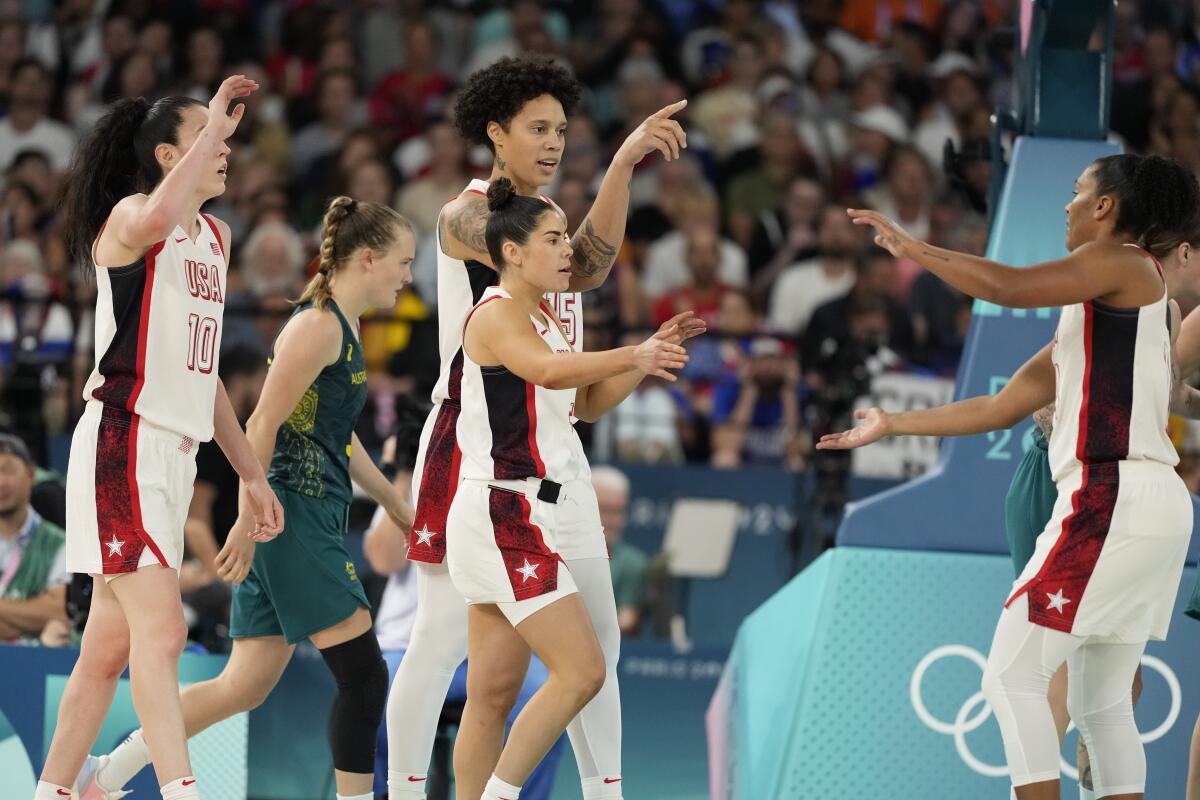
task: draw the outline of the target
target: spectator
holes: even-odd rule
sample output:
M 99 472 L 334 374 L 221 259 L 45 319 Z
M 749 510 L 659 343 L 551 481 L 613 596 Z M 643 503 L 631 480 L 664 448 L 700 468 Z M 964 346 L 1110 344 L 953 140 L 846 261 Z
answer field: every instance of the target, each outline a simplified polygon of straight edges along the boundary
M 847 0 L 843 7 L 840 21 L 843 28 L 863 41 L 873 43 L 886 41 L 891 34 L 892 28 L 898 21 L 907 20 L 932 30 L 937 28 L 942 14 L 942 0 Z
M 447 120 L 436 120 L 424 131 L 424 138 L 427 144 L 428 155 L 425 168 L 418 179 L 407 183 L 401 188 L 395 199 L 395 208 L 413 223 L 421 234 L 434 233 L 440 208 L 449 198 L 458 194 L 468 184 L 466 144 Z M 572 143 L 574 147 L 574 131 Z
M 21 60 L 25 53 L 25 26 L 22 20 L 18 18 L 8 18 L 0 22 L 0 114 L 7 113 L 10 99 L 13 66 Z
M 940 170 L 946 140 L 951 141 L 956 148 L 960 148 L 965 140 L 970 137 L 974 113 L 984 107 L 984 93 L 977 77 L 979 68 L 972 60 L 959 53 L 950 52 L 942 55 L 930 66 L 930 75 L 936 82 L 937 96 L 925 119 L 916 128 L 913 138 L 914 144 L 931 166 Z
M 802 470 L 809 441 L 801 423 L 800 371 L 793 356 L 789 356 L 780 340 L 768 337 L 760 337 L 750 342 L 740 375 L 727 379 L 714 388 L 712 418 L 712 463 L 713 467 L 730 469 L 748 465 L 783 467 L 790 470 Z
M 922 271 L 913 283 L 909 301 L 912 312 L 915 360 L 940 374 L 952 375 L 957 367 L 969 326 L 972 300 L 930 272 Z M 986 248 L 988 231 L 986 221 L 979 217 L 966 219 L 948 236 L 949 248 L 983 257 Z
M 636 636 L 640 630 L 647 589 L 649 558 L 639 549 L 624 540 L 624 529 L 626 524 L 630 493 L 629 479 L 617 468 L 602 465 L 592 468 L 592 482 L 597 497 L 602 525 L 610 556 L 610 568 L 618 614 L 618 623 L 622 636 Z
M 73 152 L 75 138 L 69 127 L 48 118 L 51 86 L 51 76 L 42 64 L 32 58 L 24 58 L 10 68 L 10 102 L 8 115 L 0 120 L 0 170 L 7 170 L 16 155 L 23 150 L 35 148 L 47 153 L 55 171 L 64 171 L 68 165 Z
M 353 74 L 346 71 L 334 71 L 321 74 L 316 88 L 318 119 L 301 129 L 293 140 L 292 155 L 292 169 L 294 175 L 305 176 L 319 159 L 337 152 L 350 132 L 356 127 L 357 105 L 357 92 Z
M 705 136 L 716 158 L 720 160 L 727 159 L 737 151 L 754 145 L 759 137 L 757 129 L 758 105 L 756 91 L 762 77 L 763 67 L 761 44 L 757 38 L 747 34 L 738 37 L 733 45 L 733 55 L 728 66 L 730 79 L 701 94 L 696 100 L 692 116 L 695 125 Z
M 71 313 L 58 297 L 59 292 L 45 272 L 42 253 L 34 242 L 26 239 L 18 239 L 8 243 L 0 253 L 0 358 L 0 364 L 10 368 L 17 359 L 39 361 L 65 359 L 70 349 L 74 331 Z
M 439 45 L 438 35 L 432 24 L 419 20 L 412 20 L 404 26 L 404 63 L 401 69 L 387 74 L 379 81 L 370 97 L 369 104 L 371 120 L 376 129 L 386 132 L 390 146 L 401 143 L 421 133 L 426 120 L 440 116 L 450 89 L 450 80 L 438 71 L 436 62 Z
M 19 151 L 12 160 L 6 175 L 6 184 L 23 183 L 31 189 L 39 208 L 44 208 L 55 195 L 57 188 L 57 182 L 48 157 L 44 151 L 33 148 Z
M 698 316 L 712 325 L 722 297 L 730 288 L 719 280 L 721 261 L 721 240 L 714 229 L 696 226 L 687 232 L 685 260 L 690 282 L 671 290 L 656 301 L 651 314 L 652 326 L 658 327 L 677 314 L 689 310 L 695 311 Z
M 298 233 L 284 222 L 265 222 L 254 229 L 240 250 L 240 288 L 229 292 L 227 299 L 227 321 L 223 339 L 228 345 L 245 344 L 265 350 L 290 312 L 290 299 L 299 297 L 304 285 L 305 252 Z
M 736 176 L 730 181 L 726 195 L 726 207 L 729 230 L 734 241 L 744 248 L 750 247 L 757 217 L 763 213 L 775 212 L 780 208 L 787 188 L 793 179 L 800 173 L 815 174 L 810 157 L 804 152 L 792 115 L 773 111 L 761 123 L 762 134 L 758 149 L 759 165 L 755 168 Z
M 908 126 L 898 112 L 889 106 L 877 104 L 853 115 L 852 119 L 854 159 L 852 165 L 855 191 L 866 191 L 878 182 L 884 165 L 888 160 L 894 147 L 907 141 L 909 134 Z
M 771 329 L 789 336 L 803 336 L 813 312 L 821 305 L 850 291 L 855 283 L 855 264 L 865 248 L 866 238 L 860 229 L 853 225 L 844 208 L 838 205 L 829 205 L 822 211 L 817 254 L 813 258 L 792 264 L 780 275 L 771 292 L 768 319 Z
M 813 154 L 818 169 L 825 180 L 832 180 L 849 153 L 850 142 L 846 125 L 850 112 L 850 102 L 846 91 L 847 83 L 845 62 L 836 51 L 826 46 L 818 49 L 807 69 L 806 82 L 799 95 L 798 131 L 806 150 Z
M 866 194 L 869 206 L 896 220 L 907 231 L 923 240 L 928 238 L 930 231 L 930 213 L 935 177 L 929 164 L 917 149 L 903 145 L 893 150 L 884 166 L 884 182 Z
M 716 195 L 706 184 L 698 184 L 686 196 L 675 198 L 679 215 L 675 230 L 663 236 L 653 243 L 647 251 L 642 276 L 643 289 L 649 297 L 663 297 L 689 282 L 687 259 L 688 244 L 692 231 L 700 230 L 712 233 L 718 230 L 719 213 Z M 745 253 L 736 243 L 724 238 L 719 238 L 719 264 L 716 277 L 719 282 L 733 287 L 745 287 L 749 279 Z
M 378 159 L 370 159 L 355 165 L 349 174 L 344 193 L 361 202 L 371 202 L 386 206 L 390 205 L 394 197 L 395 179 L 392 169 L 385 161 Z
M 661 379 L 647 378 L 613 411 L 597 424 L 602 427 L 611 419 L 617 458 L 623 462 L 645 464 L 669 464 L 682 462 L 684 456 L 683 443 L 680 431 L 679 410 L 678 403 Z
M 759 214 L 747 255 L 753 280 L 752 286 L 755 296 L 765 299 L 782 271 L 788 266 L 813 254 L 817 248 L 820 219 L 826 200 L 825 190 L 818 180 L 808 177 L 799 177 L 791 182 L 781 209 L 765 211 Z
M 895 259 L 881 248 L 874 248 L 858 260 L 854 285 L 850 292 L 819 307 L 814 311 L 804 337 L 802 362 L 809 377 L 820 381 L 826 370 L 821 366 L 842 360 L 841 351 L 857 342 L 871 352 L 885 346 L 904 360 L 912 353 L 913 335 L 909 311 L 894 298 L 897 273 Z M 870 297 L 870 301 L 858 302 L 865 297 Z M 883 324 L 878 323 L 882 314 Z
M 0 434 L 0 640 L 9 641 L 40 636 L 47 624 L 53 620 L 66 621 L 66 585 L 70 578 L 65 567 L 65 532 L 59 527 L 43 519 L 30 504 L 35 479 L 36 467 L 23 441 L 11 434 Z

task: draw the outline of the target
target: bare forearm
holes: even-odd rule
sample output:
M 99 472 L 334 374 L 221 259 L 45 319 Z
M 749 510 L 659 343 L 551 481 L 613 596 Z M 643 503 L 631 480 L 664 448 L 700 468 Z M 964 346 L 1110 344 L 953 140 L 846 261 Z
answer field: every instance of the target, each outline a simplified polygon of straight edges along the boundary
M 233 468 L 243 480 L 252 480 L 262 478 L 265 470 L 269 464 L 270 454 L 268 449 L 266 460 L 258 458 L 241 427 L 234 412 L 223 382 L 218 380 L 214 416 L 214 438 Z
M 932 246 L 923 242 L 916 242 L 909 256 L 923 267 L 969 296 L 1006 306 L 1017 307 L 1036 307 L 1036 303 L 1018 302 L 1011 291 L 1020 279 L 1020 269 L 975 256 Z
M 562 389 L 577 388 L 590 385 L 635 369 L 635 347 L 627 346 L 606 351 L 575 353 L 561 353 L 545 358 L 536 383 L 550 389 Z
M 956 436 L 977 434 L 1009 427 L 1022 417 L 1011 418 L 998 412 L 996 396 L 979 396 L 938 407 L 889 415 L 889 435 Z
M 1183 385 L 1179 390 L 1171 405 L 1171 412 L 1188 419 L 1200 419 L 1200 390 L 1194 387 Z
M 632 167 L 614 162 L 606 173 L 592 208 L 572 240 L 573 252 L 572 262 L 573 276 L 570 287 L 574 291 L 584 291 L 601 285 L 607 277 L 615 261 L 619 247 L 624 238 L 630 199 L 629 185 L 632 175 Z
M 631 394 L 642 381 L 646 375 L 639 370 L 632 370 L 582 388 L 576 400 L 575 416 L 586 422 L 594 422 L 604 414 L 612 410 Z
M 222 144 L 220 136 L 213 129 L 206 127 L 176 166 L 170 170 L 149 196 L 147 201 L 140 210 L 136 224 L 140 232 L 155 241 L 165 238 L 171 230 L 186 213 L 198 186 L 206 171 L 213 168 L 213 159 Z
M 408 565 L 407 557 L 408 533 L 401 530 L 388 515 L 383 515 L 377 524 L 369 529 L 364 539 L 364 553 L 373 570 L 380 575 L 386 575 L 406 570 Z
M 17 635 L 38 635 L 50 620 L 67 618 L 65 608 L 65 588 L 60 586 L 49 590 L 38 597 L 27 600 L 0 600 L 0 620 L 17 631 Z

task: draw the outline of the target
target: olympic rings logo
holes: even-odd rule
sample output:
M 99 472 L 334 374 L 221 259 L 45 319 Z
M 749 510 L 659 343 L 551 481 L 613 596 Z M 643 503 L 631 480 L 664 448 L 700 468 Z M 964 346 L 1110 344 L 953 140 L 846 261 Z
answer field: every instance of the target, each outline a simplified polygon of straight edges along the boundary
M 928 710 L 922 698 L 922 684 L 926 671 L 935 663 L 945 658 L 960 657 L 972 662 L 983 672 L 987 662 L 982 654 L 969 646 L 952 644 L 936 648 L 923 657 L 914 670 L 910 682 L 910 701 L 917 716 L 925 726 L 938 733 L 953 737 L 956 751 L 966 766 L 978 774 L 988 777 L 1006 777 L 1009 773 L 1007 765 L 992 765 L 976 757 L 967 744 L 966 736 L 983 725 L 993 713 L 981 691 L 974 692 L 963 704 L 950 722 L 939 719 Z M 1146 744 L 1156 741 L 1172 729 L 1181 711 L 1182 693 L 1180 682 L 1171 668 L 1162 659 L 1143 654 L 1142 661 L 1143 667 L 1162 676 L 1170 693 L 1170 706 L 1165 720 L 1154 729 L 1140 734 L 1141 741 Z M 1065 775 L 1074 780 L 1079 779 L 1075 765 L 1064 760 L 1060 753 L 1060 767 Z

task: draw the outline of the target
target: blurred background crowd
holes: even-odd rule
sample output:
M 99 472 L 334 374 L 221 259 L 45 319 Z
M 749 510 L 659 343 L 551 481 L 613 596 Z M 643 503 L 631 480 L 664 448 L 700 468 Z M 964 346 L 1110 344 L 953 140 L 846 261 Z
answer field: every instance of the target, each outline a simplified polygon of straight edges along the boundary
M 846 206 L 872 206 L 932 243 L 980 254 L 986 249 L 993 148 L 991 108 L 1009 105 L 1017 0 L 508 0 L 0 0 L 0 429 L 20 434 L 34 464 L 60 470 L 92 360 L 94 284 L 66 255 L 56 216 L 57 197 L 77 139 L 120 97 L 185 94 L 206 102 L 225 75 L 241 72 L 261 83 L 233 140 L 227 192 L 207 209 L 230 223 L 233 239 L 221 372 L 243 419 L 255 405 L 273 336 L 312 270 L 322 207 L 336 193 L 391 205 L 411 219 L 419 234 L 414 284 L 391 311 L 364 324 L 371 398 L 357 433 L 374 450 L 392 433 L 418 426 L 438 368 L 434 230 L 438 208 L 472 179 L 490 173 L 489 153 L 466 147 L 448 119 L 466 75 L 506 55 L 543 52 L 569 67 L 586 88 L 580 112 L 569 121 L 565 157 L 551 194 L 576 226 L 586 214 L 613 151 L 647 115 L 682 97 L 689 147 L 677 162 L 649 156 L 635 172 L 626 240 L 607 284 L 584 297 L 585 348 L 611 347 L 656 326 L 678 310 L 695 309 L 710 325 L 677 383 L 648 380 L 606 420 L 579 429 L 597 462 L 774 468 L 816 480 L 825 510 L 839 512 L 852 459 L 812 449 L 820 434 L 850 426 L 853 409 L 886 394 L 903 406 L 946 400 L 969 326 L 972 302 L 937 278 L 880 250 L 845 215 Z M 1123 0 L 1117 10 L 1113 135 L 1132 151 L 1173 155 L 1200 171 L 1200 0 Z M 201 450 L 184 585 L 200 592 L 213 583 L 211 560 L 235 512 L 236 479 L 212 444 Z M 1190 485 L 1200 489 L 1199 443 L 1181 423 L 1177 435 Z M 631 609 L 644 603 L 645 557 L 632 559 Z M 878 469 L 903 477 L 929 463 L 921 460 Z M 610 511 L 620 512 L 622 484 L 616 479 Z M 1180 295 L 1185 314 L 1197 301 L 1186 285 Z M 53 472 L 38 471 L 37 485 L 55 482 Z

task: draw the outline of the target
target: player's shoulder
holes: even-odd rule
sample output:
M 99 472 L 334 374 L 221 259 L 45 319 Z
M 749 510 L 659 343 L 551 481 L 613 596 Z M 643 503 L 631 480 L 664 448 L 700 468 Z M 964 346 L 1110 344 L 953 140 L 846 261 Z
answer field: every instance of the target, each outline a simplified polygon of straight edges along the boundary
M 313 306 L 298 311 L 290 318 L 280 333 L 276 343 L 276 351 L 295 348 L 297 351 L 311 353 L 312 357 L 321 358 L 327 356 L 324 360 L 329 361 L 337 357 L 341 350 L 343 332 L 340 321 L 331 308 L 321 309 Z
M 210 213 L 202 212 L 207 219 L 216 227 L 222 249 L 228 252 L 231 236 L 231 228 L 224 220 Z

